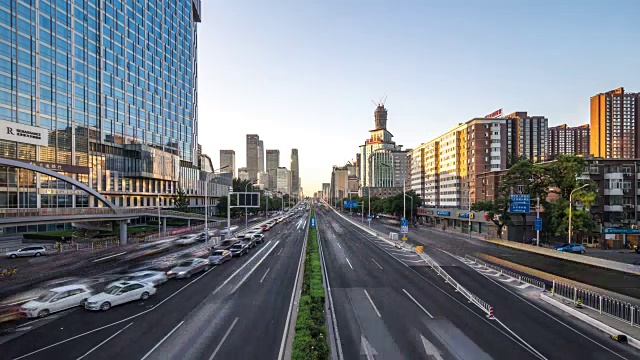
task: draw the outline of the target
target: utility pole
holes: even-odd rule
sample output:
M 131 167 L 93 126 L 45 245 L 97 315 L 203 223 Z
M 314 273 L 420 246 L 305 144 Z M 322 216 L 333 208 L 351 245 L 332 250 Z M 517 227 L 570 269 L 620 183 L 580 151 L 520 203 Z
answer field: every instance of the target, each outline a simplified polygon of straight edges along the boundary
M 540 217 L 540 197 L 538 196 L 536 200 L 536 219 L 539 219 Z M 540 240 L 540 230 L 537 230 L 536 228 L 536 246 L 540 247 L 539 246 Z
M 230 220 L 230 202 L 231 198 L 230 196 L 233 190 L 232 186 L 231 188 L 230 186 L 229 189 L 227 197 L 227 239 L 231 238 L 231 232 L 230 227 L 231 229 Z

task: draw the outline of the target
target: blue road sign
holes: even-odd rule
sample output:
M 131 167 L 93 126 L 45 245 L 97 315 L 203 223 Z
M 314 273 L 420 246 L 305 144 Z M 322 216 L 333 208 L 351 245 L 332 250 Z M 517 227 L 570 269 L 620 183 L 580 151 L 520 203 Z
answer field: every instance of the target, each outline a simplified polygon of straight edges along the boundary
M 541 231 L 542 229 L 542 218 L 536 218 L 535 221 L 535 230 L 537 231 Z
M 315 228 L 316 226 L 316 221 L 315 217 L 312 217 L 310 221 L 310 226 L 311 228 Z
M 511 204 L 510 202 L 509 212 L 514 213 L 530 213 L 530 194 L 511 194 L 510 196 Z
M 345 209 L 357 209 L 358 207 L 358 201 L 356 200 L 345 200 L 343 205 Z
M 369 214 L 367 218 L 370 220 L 374 217 L 370 215 Z
M 408 221 L 405 217 L 401 218 L 401 233 L 406 234 L 408 233 Z

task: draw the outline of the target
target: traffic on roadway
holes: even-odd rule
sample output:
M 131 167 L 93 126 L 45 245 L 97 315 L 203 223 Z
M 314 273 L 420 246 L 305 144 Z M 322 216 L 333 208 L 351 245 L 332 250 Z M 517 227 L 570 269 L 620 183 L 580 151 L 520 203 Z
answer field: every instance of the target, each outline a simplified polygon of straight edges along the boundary
M 39 359 L 94 358 L 205 358 L 277 358 L 281 350 L 299 261 L 306 232 L 300 225 L 309 215 L 302 206 L 290 212 L 281 214 L 236 232 L 234 237 L 216 244 L 199 241 L 184 243 L 184 237 L 179 237 L 149 246 L 145 245 L 125 256 L 119 256 L 94 264 L 101 271 L 92 276 L 69 276 L 51 279 L 28 291 L 2 300 L 5 315 L 12 309 L 14 316 L 5 316 L 0 326 L 0 353 L 3 359 L 33 358 Z M 254 329 L 260 329 L 266 334 L 254 340 L 255 346 L 246 347 L 243 339 L 255 336 Z M 239 246 L 245 249 L 242 258 L 232 259 L 233 248 Z M 232 338 L 225 335 L 231 324 L 234 328 Z

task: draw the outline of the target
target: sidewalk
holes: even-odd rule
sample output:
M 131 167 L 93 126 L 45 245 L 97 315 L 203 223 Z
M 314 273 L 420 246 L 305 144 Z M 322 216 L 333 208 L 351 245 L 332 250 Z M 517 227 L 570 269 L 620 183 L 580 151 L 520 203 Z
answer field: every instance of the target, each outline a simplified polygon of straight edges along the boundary
M 623 334 L 627 336 L 629 345 L 634 347 L 640 349 L 640 327 L 634 326 L 626 322 L 614 318 L 605 314 L 601 314 L 596 310 L 587 307 L 577 308 L 573 302 L 565 298 L 558 296 L 551 296 L 547 292 L 541 294 L 541 300 L 574 317 L 610 335 L 618 335 Z M 612 339 L 610 341 L 616 341 Z

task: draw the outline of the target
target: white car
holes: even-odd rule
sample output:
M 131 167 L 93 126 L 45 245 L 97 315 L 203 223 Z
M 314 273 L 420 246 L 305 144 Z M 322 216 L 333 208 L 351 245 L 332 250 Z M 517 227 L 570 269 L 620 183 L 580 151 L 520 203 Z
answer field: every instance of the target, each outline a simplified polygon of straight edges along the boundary
M 127 274 L 120 278 L 118 282 L 122 281 L 126 281 L 143 282 L 150 283 L 155 286 L 160 285 L 166 282 L 168 278 L 164 272 L 160 271 L 154 271 L 151 270 L 147 271 L 140 271 Z M 109 284 L 109 286 L 116 284 L 117 282 Z
M 156 288 L 152 285 L 147 283 L 128 281 L 120 281 L 109 285 L 104 291 L 87 299 L 85 303 L 85 308 L 89 310 L 100 310 L 104 311 L 108 310 L 113 306 L 137 300 L 146 300 L 152 295 L 156 293 Z
M 45 255 L 46 252 L 46 248 L 42 246 L 30 246 L 6 253 L 6 256 L 10 258 L 25 257 L 33 256 L 38 257 L 42 255 Z
M 195 244 L 197 241 L 198 236 L 197 234 L 195 235 L 183 235 L 179 237 L 175 240 L 175 244 L 180 245 L 188 245 Z
M 80 284 L 74 284 L 72 285 L 67 285 L 50 289 L 43 293 L 35 299 L 23 304 L 20 308 L 20 313 L 28 318 L 39 317 L 45 317 L 52 313 L 62 311 L 74 307 L 82 305 L 92 294 L 91 290 L 88 286 Z

